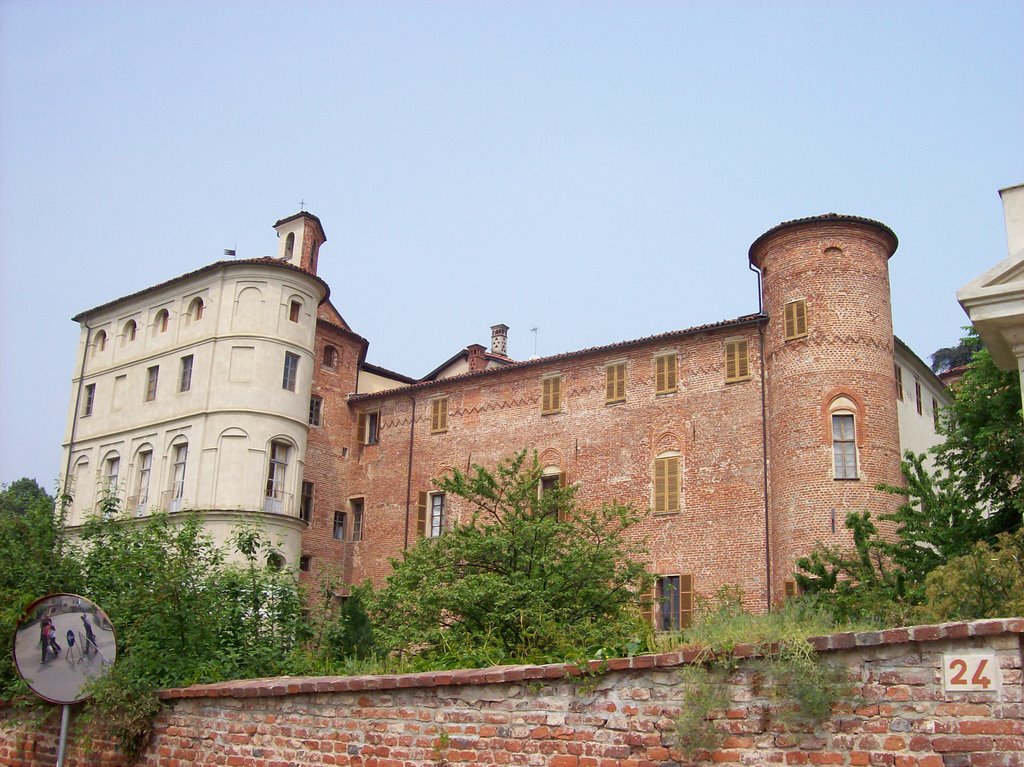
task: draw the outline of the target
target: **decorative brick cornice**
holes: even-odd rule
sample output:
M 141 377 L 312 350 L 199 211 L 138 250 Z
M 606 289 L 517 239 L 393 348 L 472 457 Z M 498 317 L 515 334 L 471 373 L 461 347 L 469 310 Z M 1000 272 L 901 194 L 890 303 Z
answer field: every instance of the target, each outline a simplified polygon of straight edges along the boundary
M 585 666 L 568 663 L 537 665 L 502 666 L 478 669 L 461 669 L 402 674 L 311 677 L 284 677 L 234 681 L 160 690 L 159 697 L 164 700 L 199 698 L 246 698 L 283 696 L 297 694 L 390 690 L 394 689 L 496 684 L 536 680 L 554 680 L 605 672 L 677 667 L 706 661 L 710 655 L 705 647 L 690 647 L 673 652 L 589 661 Z M 937 641 L 1004 634 L 1024 634 L 1024 618 L 1001 619 L 924 625 L 865 632 L 846 632 L 809 638 L 808 642 L 820 653 L 863 647 Z M 775 651 L 775 647 L 756 644 L 738 644 L 731 651 L 732 658 L 753 658 Z

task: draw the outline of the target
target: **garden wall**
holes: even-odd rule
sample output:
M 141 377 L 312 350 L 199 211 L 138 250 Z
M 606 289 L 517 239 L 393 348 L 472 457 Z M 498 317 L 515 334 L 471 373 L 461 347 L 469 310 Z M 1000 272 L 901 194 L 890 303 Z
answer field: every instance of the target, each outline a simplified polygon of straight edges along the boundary
M 247 767 L 289 767 L 293 765 L 350 765 L 354 767 L 410 767 L 422 765 L 526 765 L 554 767 L 671 767 L 689 762 L 675 747 L 674 720 L 682 709 L 687 685 L 680 682 L 680 669 L 693 662 L 695 652 L 685 651 L 592 663 L 589 674 L 572 665 L 521 666 L 369 677 L 284 678 L 235 682 L 161 691 L 167 707 L 155 721 L 153 737 L 137 763 L 154 767 L 183 767 L 196 764 Z M 728 679 L 729 707 L 715 713 L 717 725 L 728 733 L 721 748 L 699 755 L 721 765 L 883 765 L 887 767 L 1024 767 L 1024 701 L 1022 697 L 1022 645 L 1024 618 L 912 627 L 878 632 L 836 634 L 810 640 L 825 661 L 845 665 L 854 685 L 851 696 L 833 707 L 831 717 L 821 725 L 794 732 L 782 726 L 751 665 L 755 648 L 737 646 L 738 667 Z M 41 727 L 18 725 L 10 709 L 0 712 L 0 766 L 55 765 L 58 714 Z M 130 765 L 97 730 L 92 732 L 92 752 L 85 752 L 80 732 L 68 752 L 67 765 Z

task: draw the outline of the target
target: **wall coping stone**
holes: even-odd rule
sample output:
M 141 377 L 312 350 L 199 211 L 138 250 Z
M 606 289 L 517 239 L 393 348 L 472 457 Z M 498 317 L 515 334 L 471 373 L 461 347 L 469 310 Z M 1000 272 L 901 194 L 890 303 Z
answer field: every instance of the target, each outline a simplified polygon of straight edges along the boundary
M 679 667 L 708 659 L 707 648 L 686 647 L 672 652 L 588 661 L 586 670 L 579 664 L 511 665 L 470 669 L 457 669 L 400 674 L 308 677 L 280 677 L 231 681 L 159 690 L 161 700 L 176 700 L 194 698 L 238 698 L 271 697 L 300 694 L 364 691 L 492 684 L 542 679 L 553 680 L 616 671 Z M 808 642 L 820 653 L 863 647 L 901 644 L 1004 634 L 1024 634 L 1024 617 L 922 625 L 863 632 L 845 632 L 808 638 Z M 755 644 L 740 644 L 733 647 L 732 656 L 739 658 L 757 657 L 776 648 Z

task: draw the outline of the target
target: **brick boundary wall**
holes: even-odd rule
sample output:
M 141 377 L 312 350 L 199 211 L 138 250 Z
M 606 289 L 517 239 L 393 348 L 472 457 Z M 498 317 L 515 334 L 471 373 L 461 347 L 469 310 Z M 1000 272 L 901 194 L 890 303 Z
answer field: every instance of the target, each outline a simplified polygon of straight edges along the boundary
M 262 679 L 162 690 L 160 695 L 167 707 L 157 717 L 150 743 L 136 763 L 152 767 L 338 765 L 357 767 L 407 767 L 453 765 L 529 765 L 537 767 L 674 767 L 690 763 L 674 747 L 674 718 L 680 713 L 687 685 L 680 682 L 679 669 L 697 660 L 697 649 L 590 663 L 589 675 L 570 663 L 373 676 Z M 737 669 L 728 680 L 729 708 L 717 713 L 716 725 L 727 733 L 722 749 L 700 755 L 705 762 L 723 765 L 866 765 L 890 767 L 1024 767 L 1024 704 L 1022 672 L 1024 617 L 837 634 L 809 639 L 824 660 L 845 666 L 855 687 L 850 699 L 833 706 L 831 718 L 813 730 L 790 732 L 767 715 L 770 701 L 756 683 L 748 661 L 759 654 L 755 645 L 736 646 Z M 0 766 L 54 765 L 59 715 L 56 711 L 42 727 L 18 723 L 11 709 L 0 710 Z M 943 653 L 994 652 L 1003 678 L 1000 691 L 945 693 L 942 678 Z M 85 751 L 82 732 L 68 747 L 67 767 L 129 765 L 99 727 L 83 733 L 92 739 L 92 751 Z

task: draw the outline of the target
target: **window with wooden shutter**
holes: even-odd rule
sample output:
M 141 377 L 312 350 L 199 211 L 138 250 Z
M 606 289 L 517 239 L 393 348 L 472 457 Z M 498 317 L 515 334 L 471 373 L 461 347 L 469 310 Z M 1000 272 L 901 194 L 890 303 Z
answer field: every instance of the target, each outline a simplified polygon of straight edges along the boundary
M 626 373 L 626 363 L 616 363 L 606 366 L 606 403 L 615 403 L 625 401 Z
M 560 412 L 561 408 L 561 376 L 552 376 L 547 378 L 542 379 L 542 414 L 547 414 Z
M 428 493 L 424 491 L 418 492 L 417 509 L 417 536 L 424 537 L 427 531 L 427 520 L 428 498 Z
M 357 439 L 360 443 L 366 445 L 375 444 L 378 442 L 379 422 L 379 410 L 373 411 L 365 411 L 357 414 L 357 423 L 356 427 Z
M 448 401 L 447 397 L 434 399 L 431 404 L 431 433 L 439 433 L 447 431 Z
M 655 629 L 659 631 L 677 631 L 688 627 L 692 624 L 694 597 L 693 590 L 693 578 L 690 574 L 658 576 L 655 583 L 654 606 L 657 610 Z
M 902 368 L 897 364 L 895 364 L 894 369 L 898 400 L 903 401 L 904 397 L 903 379 Z
M 655 361 L 656 394 L 663 394 L 677 391 L 677 370 L 676 372 L 677 360 L 675 353 L 656 356 Z
M 806 301 L 802 300 L 797 300 L 786 304 L 784 310 L 784 331 L 786 340 L 790 340 L 806 336 L 807 334 L 807 324 Z
M 679 456 L 669 456 L 655 459 L 654 486 L 654 513 L 659 514 L 680 512 L 679 468 Z
M 726 382 L 733 382 L 746 380 L 750 378 L 748 351 L 748 345 L 746 339 L 726 341 L 725 348 Z
M 653 589 L 640 597 L 640 608 L 642 619 L 648 625 L 652 625 L 654 618 L 654 608 L 655 594 Z
M 789 579 L 784 581 L 784 595 L 786 599 L 794 598 L 799 594 L 795 580 Z

